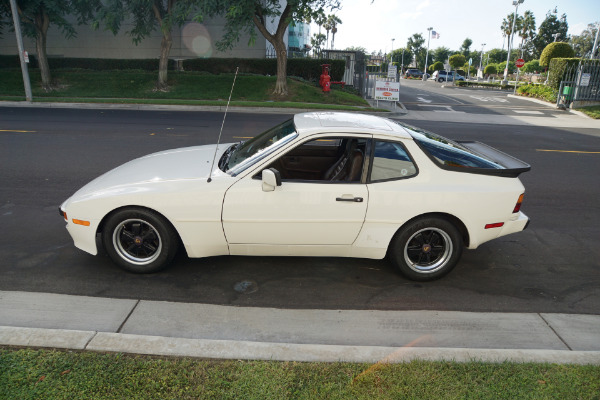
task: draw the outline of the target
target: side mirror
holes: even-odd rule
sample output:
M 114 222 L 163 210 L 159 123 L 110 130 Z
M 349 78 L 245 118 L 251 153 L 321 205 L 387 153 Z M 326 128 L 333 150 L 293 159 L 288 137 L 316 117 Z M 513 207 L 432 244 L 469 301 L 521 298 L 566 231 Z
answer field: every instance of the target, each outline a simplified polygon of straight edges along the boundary
M 262 171 L 262 190 L 266 192 L 274 191 L 277 186 L 281 186 L 281 176 L 279 171 L 274 168 L 269 168 L 271 169 L 266 169 Z

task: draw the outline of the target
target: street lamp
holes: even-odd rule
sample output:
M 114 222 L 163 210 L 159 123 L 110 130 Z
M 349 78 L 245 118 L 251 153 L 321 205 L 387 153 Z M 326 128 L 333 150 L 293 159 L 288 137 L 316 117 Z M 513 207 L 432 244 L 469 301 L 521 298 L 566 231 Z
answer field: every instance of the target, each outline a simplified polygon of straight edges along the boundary
M 427 66 L 428 56 L 429 46 L 431 35 L 432 27 L 428 27 L 430 28 L 427 28 L 428 32 L 428 40 L 426 56 L 425 64 L 424 68 L 424 72 L 422 80 L 425 81 L 427 80 Z
M 506 65 L 504 72 L 504 78 L 502 82 L 503 86 L 504 85 L 508 84 L 508 71 L 511 52 L 512 38 L 514 34 L 515 24 L 518 14 L 518 6 L 524 2 L 524 0 L 513 0 L 512 4 L 515 6 L 515 10 L 510 36 L 509 38 L 508 53 Z
M 483 43 L 482 46 L 482 50 L 480 56 L 480 60 L 479 71 L 481 71 L 482 67 L 482 63 L 483 53 L 484 55 L 483 51 L 486 44 L 487 43 Z M 483 72 L 482 75 L 483 77 Z
M 556 33 L 551 35 L 554 37 L 554 41 L 555 43 L 560 35 L 560 33 Z

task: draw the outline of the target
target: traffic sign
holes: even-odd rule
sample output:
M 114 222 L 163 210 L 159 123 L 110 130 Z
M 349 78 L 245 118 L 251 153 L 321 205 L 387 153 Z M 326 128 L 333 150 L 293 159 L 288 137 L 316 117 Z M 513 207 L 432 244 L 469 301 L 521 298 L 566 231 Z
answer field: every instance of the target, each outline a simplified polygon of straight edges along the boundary
M 516 67 L 520 68 L 524 66 L 525 61 L 522 59 L 517 59 L 515 63 Z

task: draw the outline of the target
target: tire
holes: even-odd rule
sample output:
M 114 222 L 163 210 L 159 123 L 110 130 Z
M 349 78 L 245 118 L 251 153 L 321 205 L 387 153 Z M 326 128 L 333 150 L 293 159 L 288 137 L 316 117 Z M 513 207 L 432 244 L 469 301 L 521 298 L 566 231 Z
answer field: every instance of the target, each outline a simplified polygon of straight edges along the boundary
M 438 82 L 442 83 L 440 82 L 444 82 L 444 79 L 443 78 L 439 78 L 438 81 Z
M 409 279 L 417 281 L 430 281 L 440 278 L 450 272 L 456 265 L 461 257 L 463 244 L 460 232 L 452 223 L 445 219 L 433 217 L 421 218 L 411 222 L 395 235 L 390 244 L 388 255 L 392 263 L 398 270 L 402 274 Z
M 106 222 L 102 234 L 102 240 L 106 251 L 113 262 L 125 270 L 136 273 L 152 273 L 162 270 L 172 261 L 178 250 L 179 240 L 176 232 L 169 222 L 163 217 L 148 210 L 131 208 L 118 211 L 110 216 Z

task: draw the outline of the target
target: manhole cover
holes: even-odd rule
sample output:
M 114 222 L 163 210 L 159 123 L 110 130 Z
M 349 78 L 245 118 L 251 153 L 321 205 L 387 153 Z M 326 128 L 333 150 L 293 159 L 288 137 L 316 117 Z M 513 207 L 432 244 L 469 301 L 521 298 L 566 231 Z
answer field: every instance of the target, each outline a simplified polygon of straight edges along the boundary
M 253 281 L 252 281 L 247 280 L 236 283 L 234 286 L 234 290 L 239 293 L 248 294 L 255 293 L 258 289 L 258 285 L 257 283 Z

